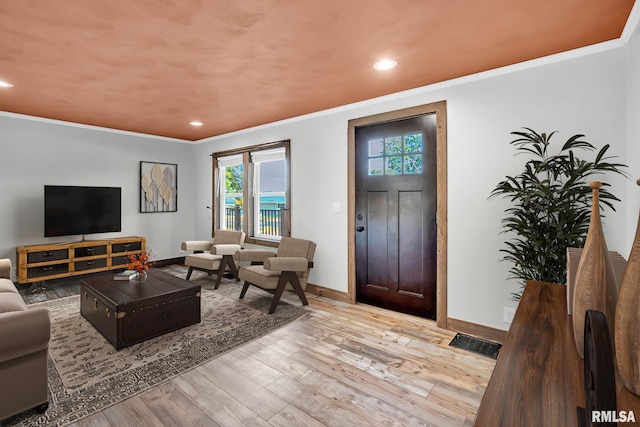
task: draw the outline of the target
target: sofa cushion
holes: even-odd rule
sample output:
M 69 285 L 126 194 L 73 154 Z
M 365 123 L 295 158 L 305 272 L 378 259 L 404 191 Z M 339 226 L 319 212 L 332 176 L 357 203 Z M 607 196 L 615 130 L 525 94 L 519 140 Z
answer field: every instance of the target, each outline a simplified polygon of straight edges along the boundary
M 28 355 L 32 355 L 37 352 L 47 349 L 50 339 L 51 322 L 49 312 L 46 308 L 38 307 L 29 310 L 9 312 L 0 314 L 0 346 L 0 363 Z M 6 375 L 9 369 L 3 372 Z M 17 365 L 13 363 L 14 368 Z
M 271 290 L 276 289 L 280 278 L 281 272 L 277 271 L 271 271 L 266 269 L 260 265 L 254 265 L 252 266 L 244 266 L 240 268 L 238 274 L 240 279 L 255 285 L 261 288 Z M 306 289 L 307 279 L 306 277 L 298 277 L 299 282 L 303 290 Z M 293 288 L 289 282 L 284 289 L 293 290 Z
M 10 259 L 3 258 L 5 259 L 0 259 L 0 278 L 3 278 L 10 279 L 11 277 L 12 264 Z
M 306 258 L 300 257 L 274 257 L 272 258 L 268 258 L 264 263 L 264 267 L 266 270 L 277 271 L 286 271 L 303 272 L 307 272 L 309 268 L 309 262 Z
M 271 250 L 262 250 L 251 249 L 247 250 L 243 250 L 239 251 L 234 254 L 234 259 L 237 261 L 246 261 L 263 263 L 267 258 L 274 257 L 276 256 L 276 252 Z
M 240 279 L 259 286 L 266 289 L 276 289 L 281 273 L 277 271 L 266 270 L 262 265 L 254 265 L 240 268 L 239 271 L 239 277 Z
M 215 255 L 208 253 L 201 253 L 197 254 L 188 255 L 185 259 L 185 265 L 208 270 L 217 270 L 219 267 L 222 259 L 222 255 Z
M 27 310 L 26 304 L 21 296 L 17 293 L 8 292 L 0 293 L 0 313 L 12 312 L 15 311 L 22 311 Z
M 181 250 L 204 251 L 209 251 L 212 245 L 213 244 L 209 241 L 183 241 L 181 244 Z
M 241 231 L 221 230 L 216 230 L 214 234 L 213 243 L 214 245 L 223 244 L 237 244 L 241 246 L 244 244 L 245 233 Z
M 216 244 L 211 247 L 210 253 L 214 255 L 233 255 L 237 252 L 241 250 L 241 246 L 236 244 Z
M 8 279 L 0 278 L 0 293 L 6 292 L 17 293 L 19 293 L 18 292 L 15 286 L 12 281 Z
M 297 257 L 304 256 L 310 261 L 312 261 L 314 257 L 316 246 L 314 242 L 308 240 L 286 237 L 282 237 L 281 241 L 278 247 L 277 254 L 278 257 Z

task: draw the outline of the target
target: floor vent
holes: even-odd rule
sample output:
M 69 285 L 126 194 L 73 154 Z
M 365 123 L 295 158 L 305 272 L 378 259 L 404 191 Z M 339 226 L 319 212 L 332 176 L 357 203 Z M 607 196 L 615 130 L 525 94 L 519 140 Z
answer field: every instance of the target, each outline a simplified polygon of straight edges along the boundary
M 458 333 L 449 344 L 450 346 L 466 350 L 496 359 L 502 346 L 501 344 L 463 334 Z

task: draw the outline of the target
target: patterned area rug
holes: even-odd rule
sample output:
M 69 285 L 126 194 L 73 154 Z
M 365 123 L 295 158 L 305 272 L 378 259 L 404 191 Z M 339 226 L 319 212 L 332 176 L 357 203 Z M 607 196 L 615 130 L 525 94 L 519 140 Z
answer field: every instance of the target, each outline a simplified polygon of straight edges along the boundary
M 31 307 L 46 307 L 50 310 L 52 321 L 52 336 L 49 349 L 49 372 L 50 406 L 44 415 L 29 411 L 10 419 L 0 422 L 0 426 L 61 426 L 71 423 L 135 395 L 202 364 L 221 354 L 262 336 L 306 314 L 306 308 L 281 302 L 273 315 L 267 314 L 271 299 L 270 295 L 258 289 L 249 289 L 243 301 L 238 299 L 241 287 L 234 282 L 225 279 L 218 290 L 213 290 L 213 279 L 206 277 L 195 278 L 191 281 L 202 285 L 201 311 L 202 323 L 117 351 L 79 313 L 79 296 L 73 296 L 31 305 Z

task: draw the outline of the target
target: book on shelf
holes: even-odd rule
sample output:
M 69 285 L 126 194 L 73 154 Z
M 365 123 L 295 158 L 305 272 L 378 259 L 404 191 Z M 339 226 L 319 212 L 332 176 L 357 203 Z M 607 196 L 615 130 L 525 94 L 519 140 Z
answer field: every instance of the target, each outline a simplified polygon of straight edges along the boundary
M 136 276 L 137 271 L 133 270 L 125 270 L 125 271 L 118 273 L 114 275 L 114 280 L 129 280 Z

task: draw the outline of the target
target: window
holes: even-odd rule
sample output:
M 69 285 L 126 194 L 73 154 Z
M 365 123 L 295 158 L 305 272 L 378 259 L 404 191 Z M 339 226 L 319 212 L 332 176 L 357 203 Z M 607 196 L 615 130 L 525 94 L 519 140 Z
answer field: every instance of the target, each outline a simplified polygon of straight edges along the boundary
M 219 228 L 230 230 L 238 231 L 242 230 L 242 219 L 244 192 L 244 168 L 242 155 L 235 155 L 218 159 L 218 166 L 220 170 L 220 183 L 224 182 L 220 197 L 220 202 L 225 208 L 220 210 L 220 224 Z
M 264 244 L 277 243 L 281 237 L 290 235 L 289 185 L 290 179 L 289 140 L 212 154 L 213 160 L 214 216 L 213 229 L 242 230 L 247 234 L 247 242 Z
M 368 171 L 368 175 L 389 175 L 412 174 L 421 174 L 423 170 L 423 137 L 422 132 L 414 132 L 406 134 L 374 139 L 368 141 L 368 160 L 369 164 Z
M 254 198 L 253 202 L 254 208 L 253 222 L 254 228 L 254 236 L 262 238 L 282 237 L 282 222 L 285 217 L 286 201 L 286 181 L 285 148 L 274 149 L 251 153 L 251 161 L 254 166 Z

